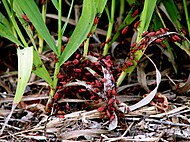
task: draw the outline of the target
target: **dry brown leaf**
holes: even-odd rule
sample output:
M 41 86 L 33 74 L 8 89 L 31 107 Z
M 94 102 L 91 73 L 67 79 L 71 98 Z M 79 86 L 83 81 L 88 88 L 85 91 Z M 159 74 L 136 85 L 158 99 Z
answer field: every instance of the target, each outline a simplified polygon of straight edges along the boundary
M 189 76 L 187 80 L 184 84 L 184 85 L 176 89 L 177 92 L 181 94 L 186 93 L 190 90 L 190 73 Z
M 137 66 L 137 78 L 140 85 L 148 92 L 150 92 L 150 91 L 147 85 L 146 75 L 141 66 Z
M 100 134 L 103 134 L 109 132 L 107 130 L 99 129 L 86 129 L 84 130 L 77 130 L 69 132 L 64 132 L 66 133 L 61 134 L 61 139 L 66 140 L 74 138 L 78 138 L 80 136 L 100 136 Z

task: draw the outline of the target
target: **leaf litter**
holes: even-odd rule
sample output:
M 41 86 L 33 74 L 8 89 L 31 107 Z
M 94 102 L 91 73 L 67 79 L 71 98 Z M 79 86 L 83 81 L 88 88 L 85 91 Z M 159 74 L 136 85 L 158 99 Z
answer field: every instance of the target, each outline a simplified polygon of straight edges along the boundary
M 72 58 L 63 65 L 63 69 L 59 77 L 59 85 L 56 93 L 58 98 L 54 98 L 54 102 L 52 106 L 51 112 L 45 112 L 45 103 L 48 98 L 48 89 L 47 84 L 40 80 L 28 83 L 29 88 L 16 108 L 5 129 L 4 133 L 0 136 L 0 140 L 4 141 L 8 140 L 13 141 L 17 140 L 28 141 L 117 141 L 178 141 L 182 139 L 189 141 L 190 137 L 190 123 L 189 116 L 190 112 L 189 105 L 189 77 L 185 79 L 177 79 L 172 73 L 171 69 L 167 70 L 167 75 L 161 72 L 164 68 L 157 67 L 148 54 L 146 58 L 150 59 L 146 62 L 153 64 L 155 71 L 150 71 L 146 66 L 141 68 L 145 63 L 141 61 L 138 63 L 137 72 L 132 73 L 124 82 L 120 87 L 117 87 L 115 82 L 122 69 L 115 71 L 120 65 L 114 68 L 114 63 L 126 60 L 123 58 L 117 59 L 115 52 L 119 54 L 127 51 L 117 52 L 119 44 L 113 45 L 112 54 L 102 58 L 93 51 L 85 58 L 80 55 L 76 62 L 75 58 Z M 4 119 L 10 112 L 14 92 L 8 91 L 10 93 L 0 93 L 1 97 L 0 101 L 1 107 L 0 115 L 1 121 L 0 125 L 4 126 Z M 175 35 L 182 36 L 175 32 L 168 32 L 151 38 L 147 45 L 155 43 L 158 38 Z M 16 77 L 14 75 L 6 76 L 2 75 L 0 78 L 4 84 L 0 84 L 1 88 L 7 90 L 6 82 Z M 161 46 L 157 45 L 166 56 L 170 59 L 170 54 Z M 47 56 L 46 64 L 52 64 L 51 58 Z M 98 30 L 99 35 L 106 35 L 105 31 Z M 186 52 L 189 56 L 189 50 L 182 48 Z M 74 57 L 81 53 L 77 51 Z M 74 22 L 73 19 L 68 22 Z M 12 85 L 16 84 L 14 80 Z M 187 71 L 190 68 L 186 67 Z M 48 16 L 56 18 L 51 15 Z M 150 37 L 146 36 L 145 39 Z
M 113 105 L 115 109 L 112 113 L 113 120 L 111 121 L 106 111 L 99 112 L 98 108 L 102 106 L 107 106 L 110 98 L 107 98 L 106 93 L 110 88 L 114 88 L 113 75 L 104 65 L 99 65 L 102 73 L 97 74 L 97 70 L 89 67 L 84 69 L 88 72 L 90 72 L 93 77 L 99 81 L 105 78 L 105 82 L 103 82 L 102 91 L 98 92 L 94 91 L 94 86 L 82 80 L 75 79 L 65 84 L 62 84 L 62 88 L 56 92 L 60 92 L 66 88 L 71 87 L 83 87 L 87 90 L 93 92 L 103 99 L 96 104 L 93 104 L 95 100 L 80 98 L 62 98 L 56 102 L 59 103 L 86 103 L 88 106 L 86 110 L 81 109 L 75 110 L 75 112 L 70 111 L 62 113 L 53 111 L 51 116 L 45 113 L 44 106 L 39 101 L 48 98 L 40 94 L 38 94 L 31 96 L 24 96 L 22 99 L 26 106 L 24 111 L 25 115 L 20 119 L 10 119 L 10 122 L 17 121 L 17 123 L 21 123 L 26 125 L 37 115 L 39 115 L 34 125 L 26 129 L 19 128 L 9 125 L 6 128 L 18 130 L 14 134 L 15 137 L 24 139 L 43 140 L 54 139 L 75 140 L 84 139 L 94 141 L 101 139 L 104 141 L 115 141 L 119 140 L 132 141 L 159 141 L 163 135 L 168 134 L 168 136 L 175 134 L 176 136 L 188 139 L 189 128 L 189 124 L 184 122 L 189 122 L 188 117 L 183 114 L 190 112 L 189 107 L 184 105 L 168 104 L 169 110 L 165 110 L 160 114 L 160 110 L 157 106 L 150 103 L 152 101 L 162 103 L 159 99 L 155 100 L 155 95 L 158 95 L 157 90 L 161 82 L 161 75 L 153 61 L 147 56 L 154 66 L 156 70 L 155 74 L 156 76 L 156 87 L 143 98 L 139 96 L 134 97 L 130 96 L 129 99 L 124 99 L 127 95 L 118 95 L 114 96 Z M 117 93 L 120 92 L 120 94 L 128 88 L 132 88 L 138 86 L 145 86 L 140 83 L 131 83 L 121 90 L 118 87 Z M 23 112 L 23 105 L 19 104 L 20 109 L 14 109 L 13 117 L 16 112 L 22 114 Z M 88 56 L 87 59 L 95 63 L 98 59 L 95 57 Z M 28 104 L 28 102 L 37 100 L 37 103 L 32 104 Z M 183 131 L 179 132 L 173 130 L 179 130 L 180 127 L 184 127 Z M 114 130 L 120 130 L 120 134 L 114 134 Z M 5 139 L 10 135 L 5 135 L 0 138 Z M 118 104 L 114 101 L 118 99 L 120 103 Z M 35 83 L 27 84 L 32 87 Z M 178 118 L 177 121 L 174 121 L 174 116 Z M 144 81 L 149 82 L 145 76 Z M 7 100 L 13 100 L 10 96 Z M 173 118 L 170 122 L 167 118 Z M 5 103 L 6 101 L 1 100 L 1 103 Z M 131 105 L 132 100 L 136 102 Z M 40 114 L 36 114 L 36 112 L 43 112 Z M 49 136 L 48 137 L 43 135 L 43 133 Z M 135 136 L 131 137 L 132 132 Z M 0 115 L 6 116 L 6 114 L 2 114 Z M 144 130 L 148 130 L 148 132 L 144 132 Z M 147 75 L 143 72 L 144 76 Z M 88 108 L 90 106 L 94 108 Z M 121 124 L 122 120 L 124 124 Z M 182 124 L 181 121 L 184 121 Z M 35 134 L 38 133 L 38 136 Z

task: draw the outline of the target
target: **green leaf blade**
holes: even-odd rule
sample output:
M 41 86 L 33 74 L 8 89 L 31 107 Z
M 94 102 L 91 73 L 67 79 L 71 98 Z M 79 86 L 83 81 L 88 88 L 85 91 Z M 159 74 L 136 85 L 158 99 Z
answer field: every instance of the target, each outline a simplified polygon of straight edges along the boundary
M 139 42 L 142 37 L 143 32 L 147 30 L 149 26 L 154 10 L 156 5 L 157 0 L 145 0 L 144 7 L 140 17 L 140 24 L 138 30 L 137 42 Z
M 34 50 L 33 53 L 33 60 L 34 58 L 33 65 L 34 63 L 33 71 L 38 77 L 43 78 L 51 87 L 53 85 L 52 80 L 49 74 L 40 58 L 36 50 Z
M 19 40 L 14 36 L 12 31 L 8 30 L 7 29 L 4 25 L 0 23 L 0 36 L 1 36 L 8 39 L 9 40 L 18 45 L 22 46 Z
M 136 42 L 138 43 L 142 37 L 143 32 L 148 30 L 150 23 L 150 22 L 152 18 L 153 13 L 156 5 L 157 0 L 145 0 L 145 1 L 144 5 L 143 10 L 140 17 L 140 24 L 138 29 L 138 33 Z M 144 53 L 145 52 L 139 51 L 138 50 L 135 54 L 135 58 L 136 60 L 140 60 Z M 126 72 L 130 74 L 129 75 L 131 74 L 136 67 L 137 63 L 135 62 L 134 61 L 134 65 L 128 68 L 127 68 Z
M 94 0 L 84 0 L 83 4 L 83 8 L 81 16 L 77 25 L 64 51 L 61 55 L 59 60 L 61 65 L 74 53 L 86 38 L 91 29 L 96 13 L 96 11 L 94 7 Z
M 56 0 L 52 0 L 52 2 L 55 8 L 58 10 L 58 1 Z
M 9 22 L 4 15 L 0 12 L 0 36 L 1 36 L 8 39 L 9 40 L 13 42 L 18 45 L 22 46 L 20 42 L 14 35 L 13 31 L 10 29 L 12 29 L 10 23 Z
M 63 27 L 62 28 L 62 35 L 63 35 L 67 26 L 71 13 L 73 6 L 74 0 L 72 0 L 69 11 L 67 17 L 66 21 Z M 57 1 L 58 0 L 56 0 L 56 1 Z
M 37 31 L 44 39 L 53 51 L 57 54 L 58 52 L 57 53 L 57 48 L 54 41 L 51 36 L 45 24 L 38 8 L 36 4 L 33 0 L 15 0 L 14 3 L 16 5 L 20 7 L 28 17 L 29 19 L 32 23 Z M 23 16 L 21 15 L 20 15 L 21 17 Z
M 171 19 L 174 24 L 174 26 L 178 28 L 178 29 L 182 28 L 181 23 L 180 25 L 181 17 L 177 8 L 173 0 L 163 0 L 163 4 L 167 12 L 167 13 Z
M 101 14 L 102 14 L 102 13 L 105 8 L 105 6 L 107 2 L 107 0 L 95 0 L 96 8 L 97 8 L 97 12 L 95 13 Z
M 143 32 L 147 30 L 149 26 L 150 22 L 152 18 L 153 13 L 156 5 L 157 0 L 145 0 L 143 10 L 140 17 L 140 25 L 138 27 L 138 33 L 136 42 L 138 43 L 141 40 Z M 133 72 L 137 65 L 137 62 L 135 61 L 139 61 L 143 55 L 145 50 L 144 51 L 138 50 L 137 50 L 134 55 L 133 66 L 128 67 L 126 70 L 124 70 L 120 76 L 117 81 L 117 86 L 119 86 L 124 79 L 127 74 L 129 75 Z

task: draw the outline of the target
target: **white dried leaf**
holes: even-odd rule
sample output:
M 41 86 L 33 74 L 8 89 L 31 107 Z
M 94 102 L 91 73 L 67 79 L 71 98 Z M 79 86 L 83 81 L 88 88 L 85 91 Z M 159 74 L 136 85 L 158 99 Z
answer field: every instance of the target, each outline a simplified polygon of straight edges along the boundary
M 152 63 L 154 66 L 156 70 L 156 85 L 155 89 L 150 92 L 147 96 L 137 103 L 131 106 L 129 106 L 129 110 L 132 111 L 146 105 L 151 102 L 155 95 L 156 95 L 159 85 L 161 81 L 161 76 L 160 72 L 157 68 L 153 61 L 147 56 L 146 56 Z
M 114 111 L 113 116 L 114 114 L 114 119 L 110 122 L 108 130 L 110 131 L 115 129 L 117 127 L 118 123 L 118 119 L 116 114 L 115 113 Z

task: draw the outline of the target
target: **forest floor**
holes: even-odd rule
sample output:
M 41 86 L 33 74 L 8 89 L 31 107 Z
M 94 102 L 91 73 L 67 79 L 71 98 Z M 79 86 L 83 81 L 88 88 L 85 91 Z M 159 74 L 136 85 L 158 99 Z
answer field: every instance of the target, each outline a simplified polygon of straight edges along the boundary
M 43 80 L 32 74 L 21 102 L 17 106 L 3 132 L 0 136 L 0 141 L 24 141 L 28 142 L 59 141 L 66 142 L 73 141 L 94 142 L 99 141 L 108 142 L 115 141 L 162 142 L 186 142 L 190 141 L 190 94 L 189 57 L 185 52 L 180 49 L 174 49 L 176 58 L 177 72 L 175 72 L 174 68 L 161 49 L 154 45 L 147 49 L 145 54 L 153 60 L 154 64 L 144 55 L 139 62 L 138 60 L 138 65 L 131 75 L 127 76 L 120 86 L 116 88 L 116 82 L 122 70 L 121 66 L 125 60 L 128 51 L 124 46 L 130 46 L 130 38 L 121 37 L 121 40 L 125 40 L 125 44 L 116 44 L 106 57 L 101 57 L 101 46 L 103 42 L 96 39 L 104 39 L 106 34 L 106 24 L 102 22 L 92 39 L 89 50 L 89 60 L 84 60 L 81 53 L 83 49 L 80 47 L 66 63 L 61 68 L 59 79 L 57 94 L 54 98 L 54 102 L 50 107 L 50 109 L 47 113 L 46 107 L 49 96 L 49 88 L 47 83 Z M 0 45 L 0 128 L 2 128 L 6 118 L 10 113 L 17 84 L 17 61 L 16 50 L 13 44 L 1 38 Z M 53 75 L 54 67 L 55 63 L 54 58 L 54 53 L 50 50 L 46 50 L 41 55 L 42 59 L 50 74 Z M 51 14 L 47 14 L 47 24 L 51 30 L 52 34 L 56 32 L 55 28 L 56 16 Z M 151 102 L 141 102 L 142 106 L 136 109 L 134 105 L 146 98 L 155 88 L 157 93 Z M 75 25 L 75 19 L 70 19 L 68 29 L 72 29 Z M 106 85 L 112 86 L 111 97 L 108 89 L 106 89 Z M 66 44 L 68 37 L 64 35 L 65 43 Z M 97 72 L 98 75 L 94 74 L 90 68 Z M 156 66 L 159 71 L 154 71 Z M 104 97 L 106 93 L 108 98 Z M 161 78 L 159 79 L 159 72 Z

